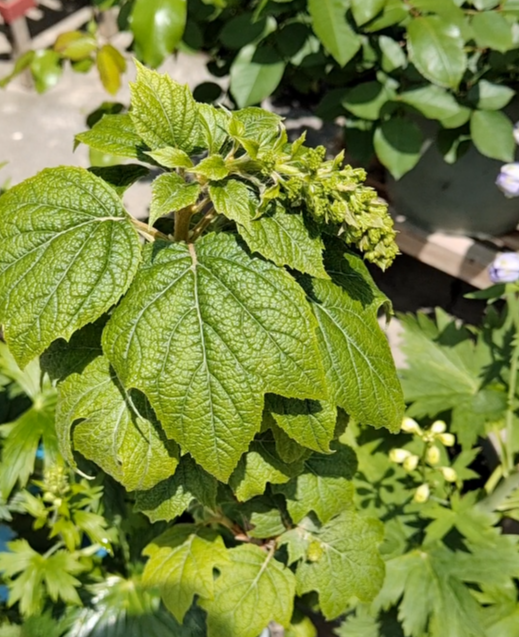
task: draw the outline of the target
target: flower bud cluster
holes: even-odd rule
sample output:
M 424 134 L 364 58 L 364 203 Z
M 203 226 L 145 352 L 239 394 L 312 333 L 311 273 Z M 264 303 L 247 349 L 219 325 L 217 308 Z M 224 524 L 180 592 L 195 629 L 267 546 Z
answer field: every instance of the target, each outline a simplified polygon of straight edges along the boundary
M 391 450 L 389 456 L 391 461 L 402 465 L 405 470 L 410 473 L 416 470 L 421 462 L 423 469 L 427 465 L 431 471 L 440 473 L 445 481 L 449 483 L 455 483 L 458 478 L 456 471 L 452 467 L 444 466 L 439 466 L 441 459 L 441 452 L 437 444 L 438 442 L 447 447 L 453 446 L 456 441 L 454 435 L 446 431 L 447 427 L 444 421 L 438 420 L 433 423 L 430 428 L 426 430 L 422 429 L 414 419 L 407 417 L 402 420 L 401 430 L 420 438 L 425 444 L 425 449 L 422 459 L 417 455 L 406 449 L 396 448 Z M 413 500 L 418 503 L 425 503 L 430 497 L 430 485 L 426 482 L 417 487 Z
M 64 467 L 60 465 L 52 465 L 44 470 L 43 489 L 44 493 L 43 497 L 44 501 L 52 503 L 59 506 L 63 497 L 69 491 L 69 482 L 67 473 Z

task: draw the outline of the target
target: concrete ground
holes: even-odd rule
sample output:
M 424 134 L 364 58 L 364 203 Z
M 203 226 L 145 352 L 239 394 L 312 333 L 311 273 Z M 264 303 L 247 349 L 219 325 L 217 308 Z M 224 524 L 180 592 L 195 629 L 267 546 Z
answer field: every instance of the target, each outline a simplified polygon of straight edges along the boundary
M 45 167 L 64 165 L 88 166 L 88 153 L 84 145 L 73 151 L 74 135 L 86 129 L 85 117 L 104 101 L 114 99 L 127 104 L 129 100 L 128 82 L 133 79 L 135 72 L 131 62 L 124 78 L 124 87 L 115 98 L 110 98 L 101 85 L 96 70 L 82 76 L 66 69 L 62 78 L 56 86 L 43 95 L 38 95 L 18 78 L 0 93 L 0 162 L 9 161 L 0 174 L 0 184 L 9 177 L 13 185 L 34 174 Z M 393 302 L 396 311 L 403 312 L 430 309 L 438 305 L 457 316 L 475 324 L 479 321 L 484 304 L 463 299 L 463 294 L 470 290 L 469 286 L 403 254 L 387 273 L 373 272 L 378 284 Z M 176 79 L 193 87 L 211 77 L 206 69 L 203 57 L 181 53 L 165 63 L 162 69 Z M 144 182 L 133 186 L 125 195 L 125 203 L 130 213 L 139 217 L 146 217 L 151 184 Z M 304 114 L 288 122 L 291 129 L 310 127 L 312 133 L 309 137 L 313 144 L 333 139 L 334 130 L 320 129 L 321 121 Z M 403 365 L 404 361 L 398 346 L 400 329 L 398 321 L 394 319 L 386 329 L 398 364 Z M 0 77 L 8 73 L 11 64 L 0 61 Z

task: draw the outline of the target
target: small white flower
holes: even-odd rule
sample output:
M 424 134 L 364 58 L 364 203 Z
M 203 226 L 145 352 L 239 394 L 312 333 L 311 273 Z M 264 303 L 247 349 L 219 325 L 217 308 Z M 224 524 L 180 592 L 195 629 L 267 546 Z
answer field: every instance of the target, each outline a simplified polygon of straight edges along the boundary
M 447 427 L 445 422 L 440 420 L 438 420 L 433 423 L 431 427 L 431 431 L 435 434 L 440 434 L 446 431 Z
M 391 461 L 398 463 L 403 463 L 411 454 L 408 450 L 396 448 L 391 450 L 389 456 Z
M 440 452 L 439 448 L 435 446 L 431 446 L 427 451 L 426 455 L 426 459 L 429 464 L 431 465 L 435 465 L 439 463 L 440 459 Z
M 416 455 L 410 455 L 404 460 L 403 465 L 404 469 L 409 472 L 414 471 L 418 465 L 419 459 L 420 458 Z
M 489 274 L 490 278 L 493 283 L 504 283 L 513 282 L 519 279 L 519 255 L 514 252 L 507 252 L 497 256 L 489 267 Z
M 456 440 L 454 435 L 450 433 L 445 433 L 438 435 L 438 439 L 443 445 L 447 447 L 451 447 L 454 446 Z
M 499 174 L 496 180 L 496 185 L 504 194 L 508 198 L 513 198 L 519 196 L 519 163 L 510 163 L 502 166 Z
M 447 482 L 456 482 L 457 478 L 457 474 L 455 470 L 453 468 L 449 467 L 441 467 L 439 468 L 444 478 Z
M 425 483 L 418 487 L 414 495 L 413 500 L 418 503 L 425 503 L 429 499 L 430 491 L 428 484 Z
M 407 433 L 418 434 L 418 435 L 422 433 L 421 429 L 417 422 L 411 418 L 407 417 L 403 419 L 401 426 L 401 430 Z

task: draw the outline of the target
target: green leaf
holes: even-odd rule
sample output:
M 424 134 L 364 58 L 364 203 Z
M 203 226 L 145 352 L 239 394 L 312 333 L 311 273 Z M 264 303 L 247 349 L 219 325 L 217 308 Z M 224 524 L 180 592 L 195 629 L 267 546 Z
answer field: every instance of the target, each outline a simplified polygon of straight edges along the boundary
M 318 452 L 325 453 L 330 453 L 330 443 L 334 436 L 337 417 L 337 409 L 332 402 L 326 401 L 287 399 L 277 396 L 270 396 L 267 401 L 267 408 L 277 425 L 293 439 L 303 446 Z
M 358 84 L 347 93 L 345 97 L 341 102 L 344 107 L 359 118 L 371 120 L 375 120 L 379 119 L 381 109 L 387 102 L 395 97 L 394 91 L 376 81 L 371 81 Z
M 121 74 L 126 71 L 126 60 L 118 50 L 110 44 L 107 44 L 102 46 L 97 55 L 96 62 L 100 77 L 104 87 L 110 94 L 115 95 L 121 87 Z
M 243 227 L 248 228 L 250 227 L 252 219 L 256 214 L 259 203 L 254 192 L 242 182 L 232 178 L 220 182 L 210 184 L 208 191 L 215 209 L 217 212 L 238 223 Z
M 197 105 L 188 86 L 179 84 L 168 76 L 147 69 L 137 62 L 137 80 L 130 85 L 131 91 L 131 110 L 130 115 L 137 133 L 152 150 L 168 147 L 178 148 L 189 154 L 198 146 L 200 135 L 200 123 Z
M 443 128 L 450 130 L 451 129 L 457 129 L 464 126 L 470 119 L 472 114 L 472 109 L 464 106 L 459 105 L 459 109 L 457 114 L 453 116 L 441 120 L 441 124 Z
M 320 278 L 329 278 L 324 268 L 322 253 L 324 246 L 318 232 L 307 225 L 303 216 L 299 214 L 287 213 L 281 205 L 271 206 L 269 211 L 259 218 L 252 221 L 247 217 L 247 224 L 239 225 L 238 230 L 252 252 L 256 252 L 280 266 L 286 266 L 304 273 Z
M 346 19 L 346 12 L 350 4 L 344 0 L 309 0 L 308 9 L 312 19 L 312 28 L 325 47 L 340 65 L 344 66 L 353 58 L 360 48 L 361 44 L 360 38 L 349 25 Z
M 174 475 L 146 491 L 138 491 L 136 495 L 135 510 L 143 512 L 153 523 L 161 520 L 170 521 L 181 515 L 191 504 L 195 500 L 209 507 L 214 507 L 217 490 L 217 481 L 194 462 L 189 455 L 183 455 Z
M 297 594 L 301 595 L 314 590 L 318 592 L 320 608 L 327 620 L 335 619 L 349 608 L 350 598 L 354 596 L 364 602 L 369 602 L 374 598 L 384 581 L 384 563 L 376 549 L 383 539 L 383 525 L 379 520 L 361 517 L 353 512 L 343 512 L 318 530 L 308 522 L 281 537 L 281 544 L 286 536 L 299 534 L 299 554 L 306 545 L 306 559 L 298 563 L 296 574 L 297 582 Z
M 515 91 L 507 86 L 490 82 L 486 80 L 482 79 L 477 84 L 472 87 L 468 93 L 468 97 L 473 104 L 478 108 L 482 110 L 501 110 L 508 104 L 515 94 Z
M 97 42 L 95 37 L 89 33 L 77 31 L 72 31 L 61 33 L 56 40 L 53 47 L 54 51 L 64 57 L 72 61 L 79 61 L 89 57 L 97 48 Z
M 104 348 L 126 386 L 140 389 L 148 396 L 168 436 L 178 441 L 184 451 L 189 451 L 198 463 L 221 480 L 226 481 L 261 424 L 264 392 L 272 392 L 291 397 L 321 397 L 324 392 L 322 370 L 314 336 L 314 322 L 305 304 L 302 291 L 289 275 L 268 262 L 249 256 L 231 235 L 206 235 L 194 245 L 156 243 L 147 250 L 146 263 L 125 298 L 114 312 L 104 334 Z M 151 324 L 154 331 L 153 340 L 148 337 Z
M 95 320 L 117 302 L 129 287 L 141 260 L 141 250 L 138 236 L 116 193 L 102 180 L 84 169 L 59 167 L 45 170 L 8 191 L 0 200 L 0 321 L 4 326 L 5 338 L 18 363 L 23 366 L 43 351 L 57 338 L 69 338 L 77 329 Z
M 232 63 L 230 71 L 230 90 L 239 108 L 259 103 L 264 99 L 272 94 L 278 86 L 283 76 L 285 68 L 285 62 L 276 56 L 268 57 L 262 62 L 262 58 L 258 59 L 256 46 L 252 44 L 242 48 Z
M 199 603 L 208 613 L 208 637 L 256 637 L 273 620 L 285 627 L 289 626 L 293 608 L 293 600 L 295 593 L 295 578 L 292 572 L 273 557 L 272 551 L 267 553 L 257 546 L 250 544 L 228 550 L 229 562 L 220 568 L 220 574 L 215 583 L 213 599 L 202 598 Z
M 248 107 L 233 112 L 229 128 L 233 125 L 235 134 L 239 130 L 239 139 L 257 143 L 257 148 L 271 149 L 280 137 L 282 128 L 282 124 L 283 118 L 276 114 L 257 107 Z
M 229 480 L 229 484 L 239 501 L 244 502 L 256 496 L 263 495 L 267 484 L 282 484 L 287 482 L 302 470 L 302 463 L 294 463 L 288 464 L 281 460 L 277 454 L 274 440 L 255 440 L 251 445 L 248 452 L 243 455 Z
M 329 398 L 359 422 L 377 427 L 386 427 L 393 431 L 399 431 L 404 408 L 402 394 L 390 350 L 377 321 L 377 310 L 384 301 L 380 294 L 376 295 L 364 273 L 365 267 L 359 258 L 347 254 L 339 256 L 334 255 L 326 267 L 334 282 L 316 279 L 305 283 L 308 297 L 318 323 L 317 337 L 324 364 L 326 378 L 329 390 Z
M 505 17 L 496 11 L 489 11 L 485 12 L 477 13 L 473 16 L 471 23 L 477 45 L 480 47 L 493 49 L 504 53 L 514 47 L 514 40 L 511 23 L 507 21 Z
M 179 175 L 175 173 L 166 173 L 154 180 L 152 184 L 152 197 L 150 209 L 149 224 L 151 226 L 161 217 L 171 212 L 175 212 L 196 203 L 201 191 L 200 186 L 197 182 L 188 183 Z
M 351 448 L 344 445 L 336 445 L 334 453 L 328 455 L 320 454 L 314 454 L 304 462 L 304 471 L 298 476 L 286 484 L 275 487 L 275 491 L 283 494 L 286 498 L 288 510 L 293 521 L 297 524 L 312 511 L 316 514 L 322 523 L 326 523 L 336 515 L 348 509 L 352 509 L 354 489 L 352 480 L 357 468 L 357 462 L 355 454 Z
M 383 30 L 391 26 L 399 24 L 408 19 L 410 6 L 402 1 L 404 0 L 386 0 L 385 6 L 381 15 L 375 18 L 370 24 L 365 26 L 364 30 L 369 33 L 375 33 Z
M 300 445 L 286 434 L 284 430 L 277 426 L 275 421 L 270 413 L 266 412 L 264 415 L 264 422 L 262 426 L 270 428 L 274 437 L 276 448 L 276 452 L 283 461 L 290 464 L 309 457 L 312 454 L 310 450 Z
M 221 180 L 228 176 L 229 172 L 229 169 L 226 164 L 224 159 L 221 155 L 215 154 L 203 159 L 190 171 L 203 176 L 210 180 Z
M 59 404 L 57 412 L 56 425 L 61 451 L 71 464 L 75 465 L 71 445 L 86 458 L 95 462 L 106 472 L 124 485 L 127 490 L 149 489 L 174 473 L 178 463 L 178 449 L 175 443 L 166 439 L 146 400 L 136 392 L 126 392 L 119 382 L 107 359 L 101 355 L 85 367 L 81 374 L 71 374 L 59 387 Z
M 57 457 L 57 442 L 54 424 L 55 412 L 55 396 L 50 396 L 45 398 L 41 397 L 10 426 L 10 430 L 3 442 L 2 459 L 0 466 L 0 492 L 3 499 L 8 499 L 17 482 L 22 488 L 27 484 L 31 475 L 34 471 L 37 450 L 41 440 L 44 447 L 46 463 L 52 463 Z
M 125 114 L 119 115 L 105 115 L 95 124 L 91 130 L 78 134 L 75 138 L 77 143 L 83 143 L 89 147 L 104 153 L 136 159 L 142 157 L 142 151 L 145 147 L 140 137 L 136 132 L 130 115 Z
M 202 143 L 203 147 L 208 149 L 209 153 L 217 153 L 221 151 L 224 144 L 228 138 L 228 124 L 230 117 L 227 111 L 222 108 L 217 108 L 208 104 L 198 104 L 200 120 Z
M 38 93 L 43 93 L 57 84 L 63 72 L 60 55 L 49 49 L 35 51 L 30 64 L 30 68 L 33 79 L 35 83 L 35 87 Z
M 388 36 L 382 35 L 377 39 L 382 53 L 382 68 L 387 74 L 399 68 L 405 68 L 407 65 L 407 58 L 404 50 L 397 42 Z
M 438 16 L 426 16 L 412 19 L 407 29 L 409 54 L 411 60 L 424 77 L 435 84 L 443 87 L 457 89 L 467 67 L 467 58 L 464 48 L 464 42 L 458 28 Z
M 156 67 L 160 65 L 168 55 L 172 53 L 182 39 L 186 23 L 187 13 L 187 0 L 135 0 L 129 20 L 131 29 L 135 39 L 135 49 L 138 56 L 149 66 Z
M 412 169 L 420 160 L 423 137 L 420 129 L 416 123 L 410 119 L 397 116 L 385 121 L 376 129 L 374 136 L 374 148 L 380 161 L 391 173 L 395 179 L 399 179 Z
M 351 0 L 351 7 L 353 16 L 357 25 L 361 26 L 373 19 L 380 13 L 386 4 L 386 0 Z
M 202 528 L 189 524 L 178 524 L 168 530 L 148 545 L 143 553 L 150 558 L 145 567 L 143 575 L 143 583 L 148 586 L 159 588 L 164 604 L 178 621 L 182 622 L 196 595 L 200 598 L 212 600 L 215 596 L 219 579 L 215 581 L 213 574 L 214 567 L 223 570 L 229 562 L 229 555 L 220 536 L 211 529 Z
M 412 106 L 415 108 L 429 119 L 443 120 L 457 115 L 462 107 L 457 102 L 453 96 L 447 91 L 439 87 L 433 85 L 429 85 L 424 87 L 407 91 L 400 94 L 399 99 L 403 102 Z
M 513 124 L 506 114 L 500 111 L 483 111 L 477 110 L 472 113 L 470 124 L 470 128 L 473 141 L 477 149 L 485 156 L 504 161 L 509 162 L 513 161 L 515 153 L 515 143 L 513 135 Z
M 9 552 L 0 552 L 0 569 L 7 578 L 15 578 L 9 586 L 9 603 L 12 607 L 18 601 L 21 615 L 39 615 L 43 609 L 45 591 L 54 602 L 61 600 L 69 605 L 82 605 L 76 589 L 82 584 L 73 576 L 82 572 L 84 567 L 73 555 L 65 551 L 61 550 L 47 557 L 39 554 L 33 550 L 25 539 L 21 539 L 8 543 Z
M 166 147 L 155 151 L 150 151 L 146 153 L 148 155 L 159 164 L 162 166 L 173 169 L 178 168 L 190 168 L 194 165 L 188 154 L 181 150 L 170 147 Z
M 149 169 L 139 164 L 125 164 L 121 165 L 102 167 L 92 167 L 87 170 L 105 181 L 122 197 L 125 191 L 137 181 L 145 176 L 149 175 Z
M 220 41 L 227 49 L 238 50 L 255 41 L 263 35 L 266 25 L 266 18 L 256 20 L 252 13 L 246 12 L 226 21 L 219 35 Z

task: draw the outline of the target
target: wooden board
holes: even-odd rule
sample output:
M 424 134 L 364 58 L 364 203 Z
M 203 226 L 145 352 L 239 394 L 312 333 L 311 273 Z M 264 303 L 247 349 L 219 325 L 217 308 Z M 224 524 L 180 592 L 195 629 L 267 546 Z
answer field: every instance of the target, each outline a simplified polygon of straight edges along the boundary
M 424 263 L 460 279 L 480 289 L 488 287 L 491 283 L 488 273 L 488 267 L 499 252 L 510 250 L 519 250 L 519 231 L 487 241 L 483 241 L 469 237 L 449 235 L 437 232 L 431 233 L 417 227 L 402 217 L 395 216 L 395 227 L 398 232 L 397 241 L 401 252 L 414 257 Z

